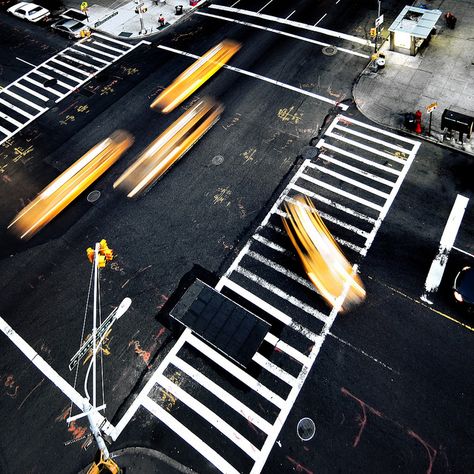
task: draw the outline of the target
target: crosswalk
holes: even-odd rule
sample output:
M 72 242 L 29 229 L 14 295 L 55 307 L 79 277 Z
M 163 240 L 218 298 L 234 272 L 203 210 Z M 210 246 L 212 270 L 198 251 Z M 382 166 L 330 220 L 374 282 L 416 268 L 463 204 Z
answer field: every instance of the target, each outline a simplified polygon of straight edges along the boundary
M 315 159 L 304 161 L 259 226 L 220 280 L 215 288 L 268 321 L 272 327 L 247 370 L 243 370 L 186 329 L 111 434 L 115 440 L 139 408 L 144 408 L 185 441 L 212 465 L 209 472 L 238 473 L 257 473 L 261 472 L 338 312 L 338 307 L 328 309 L 301 269 L 281 223 L 285 202 L 292 202 L 297 194 L 304 194 L 312 199 L 316 207 L 357 271 L 359 263 L 367 253 L 414 159 L 420 145 L 417 141 L 402 137 L 339 114 L 329 126 L 317 145 L 319 153 Z
M 51 105 L 59 102 L 76 90 L 96 75 L 141 45 L 149 42 L 143 41 L 134 45 L 94 32 L 89 38 L 85 38 L 77 42 L 48 59 L 12 83 L 0 90 L 0 145 L 24 128 L 45 112 L 50 109 Z

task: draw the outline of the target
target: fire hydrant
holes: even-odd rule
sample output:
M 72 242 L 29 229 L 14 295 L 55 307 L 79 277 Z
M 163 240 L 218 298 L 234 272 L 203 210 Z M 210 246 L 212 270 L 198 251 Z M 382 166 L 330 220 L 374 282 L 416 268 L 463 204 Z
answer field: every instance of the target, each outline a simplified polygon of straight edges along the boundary
M 420 134 L 422 133 L 421 123 L 422 113 L 419 109 L 415 113 L 415 133 Z

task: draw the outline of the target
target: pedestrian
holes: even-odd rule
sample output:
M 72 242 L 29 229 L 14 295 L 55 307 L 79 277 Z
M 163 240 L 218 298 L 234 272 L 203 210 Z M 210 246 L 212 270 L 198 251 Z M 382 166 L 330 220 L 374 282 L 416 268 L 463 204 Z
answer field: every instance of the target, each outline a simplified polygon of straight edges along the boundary
M 158 20 L 160 27 L 163 27 L 165 23 L 165 19 L 162 14 L 160 14 Z

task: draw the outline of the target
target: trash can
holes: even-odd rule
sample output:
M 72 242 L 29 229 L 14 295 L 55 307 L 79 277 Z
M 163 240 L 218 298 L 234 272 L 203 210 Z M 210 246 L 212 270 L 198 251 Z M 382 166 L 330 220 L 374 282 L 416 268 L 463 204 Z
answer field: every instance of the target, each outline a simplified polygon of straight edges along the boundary
M 405 113 L 404 120 L 404 125 L 408 130 L 412 131 L 416 130 L 415 129 L 416 122 L 414 113 L 410 113 L 412 112 L 408 113 Z
M 183 14 L 183 5 L 178 5 L 176 6 L 175 7 L 175 13 L 176 15 L 180 15 Z

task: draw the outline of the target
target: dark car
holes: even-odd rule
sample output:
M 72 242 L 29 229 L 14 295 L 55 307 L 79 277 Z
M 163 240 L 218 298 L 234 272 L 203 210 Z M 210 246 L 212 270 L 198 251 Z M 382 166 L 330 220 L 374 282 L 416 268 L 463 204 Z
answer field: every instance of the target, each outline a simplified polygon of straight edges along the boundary
M 472 267 L 466 266 L 458 273 L 455 279 L 454 284 L 454 297 L 458 302 L 467 304 L 470 308 L 474 307 L 474 270 Z
M 72 38 L 80 38 L 89 35 L 90 31 L 89 27 L 85 25 L 81 22 L 73 19 L 65 18 L 54 23 L 51 27 L 52 28 Z

